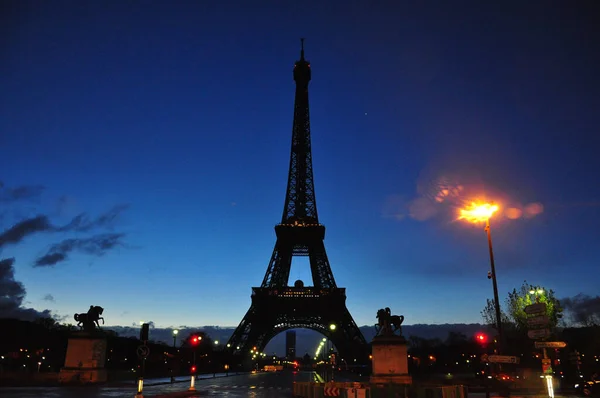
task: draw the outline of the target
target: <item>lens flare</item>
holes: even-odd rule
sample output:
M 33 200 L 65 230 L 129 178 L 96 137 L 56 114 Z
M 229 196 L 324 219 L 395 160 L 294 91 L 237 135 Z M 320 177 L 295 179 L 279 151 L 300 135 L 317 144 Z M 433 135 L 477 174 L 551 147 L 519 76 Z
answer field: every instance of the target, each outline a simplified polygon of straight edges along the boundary
M 459 220 L 465 220 L 471 222 L 484 222 L 488 220 L 499 208 L 496 204 L 472 202 L 469 205 L 462 209 L 459 209 Z
M 509 219 L 514 220 L 518 219 L 522 216 L 522 212 L 523 213 L 521 209 L 514 207 L 512 207 L 505 210 L 505 216 Z
M 525 217 L 530 218 L 536 216 L 540 214 L 544 211 L 544 208 L 542 204 L 538 202 L 534 202 L 536 203 L 531 203 L 525 206 L 524 211 L 524 213 Z

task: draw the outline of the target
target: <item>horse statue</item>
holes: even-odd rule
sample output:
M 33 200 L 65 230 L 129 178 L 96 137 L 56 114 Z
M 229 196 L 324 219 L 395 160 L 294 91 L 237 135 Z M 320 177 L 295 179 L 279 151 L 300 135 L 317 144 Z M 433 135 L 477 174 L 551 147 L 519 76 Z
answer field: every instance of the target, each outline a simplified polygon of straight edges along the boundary
M 86 331 L 92 331 L 96 329 L 96 325 L 99 330 L 100 329 L 99 320 L 101 319 L 104 325 L 104 319 L 101 315 L 103 314 L 103 308 L 99 306 L 91 306 L 87 313 L 74 314 L 74 318 L 77 322 L 77 326 Z
M 399 335 L 402 336 L 402 332 L 401 325 L 404 320 L 404 315 L 392 315 L 389 307 L 384 308 L 377 311 L 378 324 L 376 325 L 377 335 L 395 335 L 395 331 L 399 331 Z

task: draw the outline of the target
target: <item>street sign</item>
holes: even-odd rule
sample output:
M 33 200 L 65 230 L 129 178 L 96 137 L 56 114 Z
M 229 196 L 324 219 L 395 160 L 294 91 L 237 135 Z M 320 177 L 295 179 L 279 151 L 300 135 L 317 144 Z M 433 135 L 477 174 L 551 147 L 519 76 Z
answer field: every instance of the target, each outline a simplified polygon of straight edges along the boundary
M 529 330 L 528 333 L 528 337 L 531 339 L 540 339 L 549 337 L 550 333 L 550 329 L 544 328 L 546 329 Z
M 528 318 L 527 317 L 527 322 L 528 326 L 540 326 L 549 324 L 549 320 L 548 316 L 544 315 L 538 315 L 540 316 L 536 316 Z
M 150 351 L 148 346 L 143 345 L 139 345 L 137 349 L 137 353 L 138 357 L 143 358 L 147 358 L 149 354 Z
M 546 312 L 546 304 L 544 303 L 537 303 L 525 307 L 524 310 L 526 314 L 531 314 L 542 313 Z
M 535 344 L 535 348 L 563 348 L 567 346 L 566 342 L 539 342 L 537 341 L 533 344 Z
M 488 357 L 488 361 L 492 363 L 509 363 L 518 364 L 519 362 L 519 358 L 515 356 L 497 355 L 489 355 Z
M 488 362 L 488 354 L 482 354 L 481 357 L 481 362 Z

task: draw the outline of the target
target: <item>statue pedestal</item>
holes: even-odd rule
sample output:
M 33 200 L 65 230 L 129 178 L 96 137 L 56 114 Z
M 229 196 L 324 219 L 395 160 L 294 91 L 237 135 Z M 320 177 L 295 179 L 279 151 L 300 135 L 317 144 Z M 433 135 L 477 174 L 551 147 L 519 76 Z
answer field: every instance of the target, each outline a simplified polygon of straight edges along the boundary
M 376 384 L 387 384 L 391 383 L 398 384 L 412 384 L 412 378 L 408 373 L 408 368 L 407 345 L 406 341 L 402 336 L 392 335 L 387 336 L 376 336 L 372 342 L 372 374 L 370 378 L 370 382 Z
M 59 378 L 59 382 L 64 383 L 92 383 L 105 382 L 107 379 L 107 372 L 105 367 L 107 344 L 106 338 L 102 334 L 83 332 L 74 332 L 70 338 L 69 337 L 64 367 L 60 369 Z

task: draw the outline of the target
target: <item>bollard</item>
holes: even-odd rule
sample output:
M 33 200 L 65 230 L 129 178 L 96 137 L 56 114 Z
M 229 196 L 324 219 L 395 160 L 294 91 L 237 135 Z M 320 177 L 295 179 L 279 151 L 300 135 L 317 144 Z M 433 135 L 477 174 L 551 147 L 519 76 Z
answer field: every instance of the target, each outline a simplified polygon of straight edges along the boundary
M 137 388 L 137 392 L 135 397 L 138 398 L 142 398 L 143 396 L 142 391 L 143 393 L 143 378 L 140 377 L 138 380 Z

